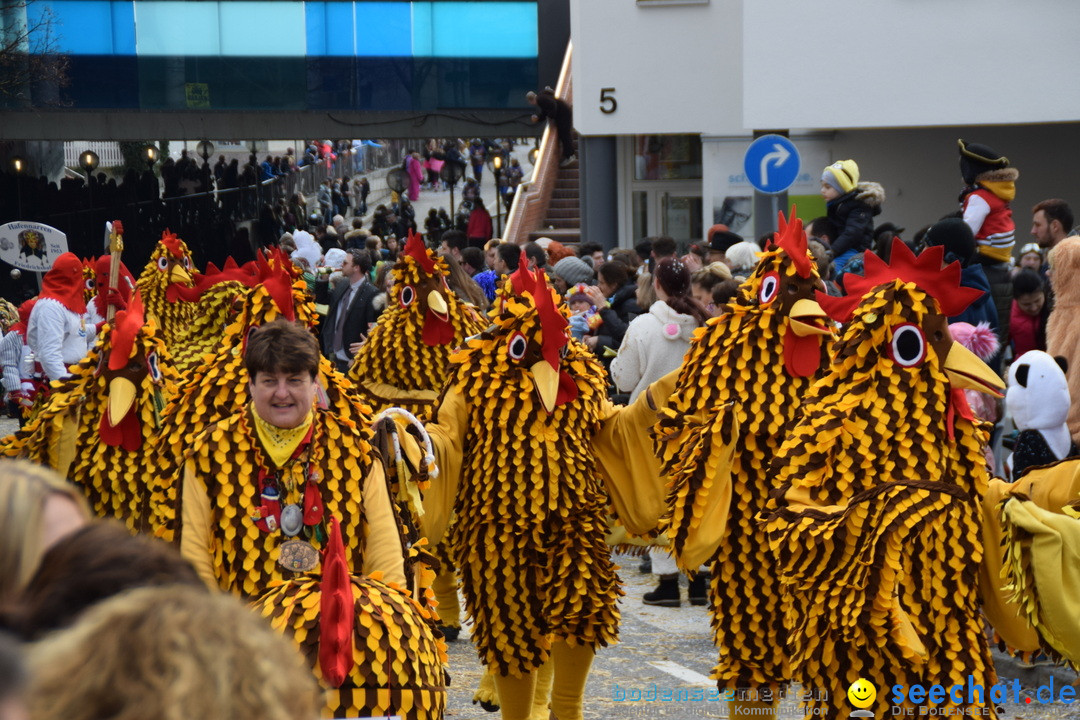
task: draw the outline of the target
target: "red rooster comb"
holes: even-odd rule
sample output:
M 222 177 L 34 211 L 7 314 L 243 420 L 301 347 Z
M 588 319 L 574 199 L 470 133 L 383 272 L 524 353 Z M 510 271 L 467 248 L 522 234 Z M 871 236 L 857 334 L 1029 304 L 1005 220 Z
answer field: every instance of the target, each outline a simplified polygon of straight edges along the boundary
M 145 320 L 141 294 L 136 290 L 133 294 L 126 310 L 118 311 L 114 319 L 110 339 L 112 347 L 108 362 L 109 370 L 120 370 L 127 365 L 137 335 L 144 325 Z
M 552 297 L 552 293 L 548 286 L 544 272 L 541 268 L 536 268 L 533 288 L 531 292 L 535 302 L 543 336 L 542 349 L 542 354 L 546 361 L 555 369 L 559 369 L 560 353 L 561 349 L 567 344 L 567 336 L 566 329 L 569 324 L 564 315 L 558 310 Z
M 420 235 L 409 229 L 408 234 L 408 238 L 404 248 L 404 254 L 413 258 L 427 275 L 434 275 L 436 267 L 434 260 L 423 242 Z
M 849 294 L 843 297 L 830 297 L 819 291 L 817 295 L 819 303 L 832 318 L 842 323 L 849 321 L 861 299 L 875 287 L 898 279 L 906 283 L 913 283 L 937 300 L 941 312 L 948 317 L 958 315 L 983 294 L 980 290 L 961 286 L 961 267 L 957 261 L 943 267 L 944 246 L 935 246 L 925 250 L 917 257 L 900 239 L 893 239 L 890 264 L 869 251 L 864 254 L 864 275 L 845 274 L 844 282 Z
M 178 236 L 166 229 L 163 233 L 161 239 L 161 245 L 162 243 L 173 257 L 180 259 L 183 255 L 183 248 L 180 240 Z
M 288 271 L 281 262 L 276 261 L 276 257 L 272 256 L 268 257 L 261 250 L 257 257 L 256 264 L 258 275 L 257 283 L 265 287 L 282 315 L 291 322 L 296 320 L 292 291 L 292 279 Z
M 790 216 L 792 220 L 789 224 L 782 211 L 778 213 L 778 232 L 774 234 L 773 241 L 777 247 L 784 251 L 792 262 L 799 276 L 803 278 L 809 278 L 812 271 L 812 265 L 808 254 L 808 243 L 801 219 L 796 217 L 796 207 L 792 205 Z
M 329 537 L 323 560 L 323 571 L 320 590 L 319 662 L 323 676 L 332 687 L 341 687 L 353 667 L 353 642 L 355 615 L 351 581 L 339 524 L 336 517 L 331 516 Z
M 535 279 L 532 274 L 528 269 L 528 259 L 523 248 L 520 254 L 518 267 L 510 277 L 512 289 L 514 294 L 519 296 L 527 291 L 535 295 Z

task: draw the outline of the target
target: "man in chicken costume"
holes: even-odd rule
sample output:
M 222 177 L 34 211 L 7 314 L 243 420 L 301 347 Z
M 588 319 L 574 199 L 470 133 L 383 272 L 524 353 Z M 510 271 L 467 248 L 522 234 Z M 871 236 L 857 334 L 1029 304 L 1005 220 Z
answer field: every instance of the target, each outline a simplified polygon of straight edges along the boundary
M 774 510 L 763 517 L 783 591 L 793 678 L 814 692 L 807 704 L 818 714 L 837 718 L 850 711 L 846 690 L 861 677 L 879 687 L 978 684 L 988 689 L 996 680 L 979 609 L 978 572 L 983 553 L 981 503 L 989 480 L 982 451 L 990 426 L 975 419 L 966 401 L 964 388 L 1000 395 L 1001 381 L 981 360 L 950 337 L 946 318 L 960 313 L 982 293 L 962 286 L 959 262 L 943 267 L 943 249 L 933 246 L 917 258 L 898 240 L 891 250 L 891 265 L 867 252 L 864 277 L 848 275 L 849 297 L 819 297 L 820 304 L 844 327 L 831 367 L 807 394 L 798 421 L 775 459 Z M 950 695 L 937 708 L 976 713 L 993 705 L 986 696 L 969 705 L 966 693 L 960 702 Z M 879 692 L 871 709 L 877 718 L 890 712 L 890 693 Z
M 160 430 L 160 417 L 168 398 L 175 390 L 176 377 L 165 348 L 152 323 L 144 323 L 141 299 L 136 291 L 126 309 L 119 311 L 113 321 L 104 325 L 96 343 L 84 359 L 70 368 L 70 376 L 54 384 L 51 396 L 31 423 L 10 439 L 2 454 L 24 457 L 49 466 L 83 489 L 98 516 L 118 518 L 133 532 L 152 532 L 151 493 L 147 480 L 160 450 L 155 440 Z
M 714 640 L 721 654 L 712 676 L 719 688 L 752 692 L 736 698 L 736 703 L 755 704 L 754 698 L 776 690 L 790 679 L 778 580 L 764 534 L 755 521 L 772 487 L 768 467 L 797 413 L 801 400 L 827 360 L 831 331 L 813 293 L 822 283 L 810 255 L 801 220 L 786 221 L 780 214 L 780 229 L 769 249 L 763 253 L 753 274 L 740 286 L 738 297 L 694 336 L 679 373 L 678 389 L 653 431 L 656 449 L 671 480 L 670 511 L 664 522 L 677 561 L 684 570 L 694 573 L 703 562 L 711 564 L 710 603 Z
M 585 683 L 595 650 L 616 640 L 619 615 L 616 603 L 622 592 L 604 540 L 609 492 L 618 516 L 636 533 L 653 529 L 661 511 L 664 493 L 657 463 L 647 445 L 648 430 L 674 382 L 674 372 L 648 389 L 632 407 L 616 408 L 607 400 L 605 370 L 585 346 L 569 338 L 568 325 L 541 270 L 530 272 L 523 260 L 488 329 L 471 339 L 452 357 L 454 366 L 433 421 L 427 424 L 441 472 L 425 496 L 425 524 L 430 540 L 440 540 L 453 508 L 452 551 L 461 575 L 467 610 L 474 624 L 472 637 L 484 665 L 494 672 L 503 719 L 523 720 L 531 715 L 535 697 L 547 710 L 546 689 L 539 670 L 551 661 L 551 715 L 559 720 L 580 720 Z
M 279 629 L 294 637 L 328 691 L 325 715 L 335 717 L 398 715 L 416 720 L 441 717 L 445 702 L 445 652 L 426 598 L 409 594 L 423 584 L 411 560 L 389 492 L 383 459 L 371 446 L 371 428 L 318 401 L 320 355 L 317 341 L 305 325 L 279 317 L 254 330 L 246 340 L 244 356 L 251 401 L 189 442 L 185 455 L 178 532 L 181 551 L 207 583 L 250 600 Z
M 177 338 L 195 319 L 195 304 L 184 300 L 178 292 L 181 287 L 192 288 L 194 268 L 190 253 L 184 241 L 166 229 L 136 283 L 144 302 L 146 316 L 155 320 L 162 338 L 171 351 L 177 347 Z

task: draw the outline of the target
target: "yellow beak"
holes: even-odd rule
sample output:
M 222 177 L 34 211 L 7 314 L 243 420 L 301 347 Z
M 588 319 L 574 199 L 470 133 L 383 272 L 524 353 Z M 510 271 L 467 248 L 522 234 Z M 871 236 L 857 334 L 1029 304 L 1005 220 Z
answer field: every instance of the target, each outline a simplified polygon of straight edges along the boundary
M 558 371 L 551 366 L 546 360 L 541 360 L 530 367 L 537 393 L 546 411 L 550 413 L 554 410 L 558 389 L 559 378 Z
M 436 313 L 442 315 L 446 315 L 448 312 L 448 307 L 445 299 L 440 292 L 436 290 L 429 291 L 427 298 L 427 306 Z
M 124 377 L 115 377 L 109 382 L 108 395 L 108 416 L 110 425 L 117 426 L 130 410 L 133 404 L 136 394 L 136 387 L 130 380 Z
M 950 348 L 944 364 L 944 368 L 954 388 L 971 389 L 997 397 L 1002 397 L 1005 386 L 1001 378 L 973 353 L 963 346 L 954 341 Z
M 833 331 L 830 319 L 818 303 L 812 300 L 803 298 L 795 302 L 788 313 L 789 323 L 792 330 L 797 336 L 803 337 L 811 335 L 831 335 Z
M 191 275 L 179 264 L 174 264 L 170 272 L 169 277 L 169 283 L 189 285 L 193 282 Z

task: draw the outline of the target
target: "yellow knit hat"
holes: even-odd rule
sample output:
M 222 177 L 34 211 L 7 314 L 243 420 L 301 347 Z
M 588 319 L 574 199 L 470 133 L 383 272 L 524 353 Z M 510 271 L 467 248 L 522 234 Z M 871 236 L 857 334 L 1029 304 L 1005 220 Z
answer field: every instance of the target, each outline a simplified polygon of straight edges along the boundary
M 842 194 L 849 192 L 855 188 L 859 181 L 859 170 L 855 161 L 848 159 L 836 162 L 825 168 L 822 175 L 822 182 L 828 183 Z

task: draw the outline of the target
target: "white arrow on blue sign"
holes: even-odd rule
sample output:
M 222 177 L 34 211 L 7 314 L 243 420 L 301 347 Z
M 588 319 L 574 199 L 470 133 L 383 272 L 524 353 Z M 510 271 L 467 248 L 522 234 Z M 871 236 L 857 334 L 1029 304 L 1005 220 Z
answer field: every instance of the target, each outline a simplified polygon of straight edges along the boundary
M 771 194 L 781 193 L 789 188 L 798 176 L 800 168 L 800 156 L 794 144 L 786 137 L 775 134 L 769 134 L 755 139 L 748 148 L 744 157 L 744 172 L 751 185 L 760 192 Z

